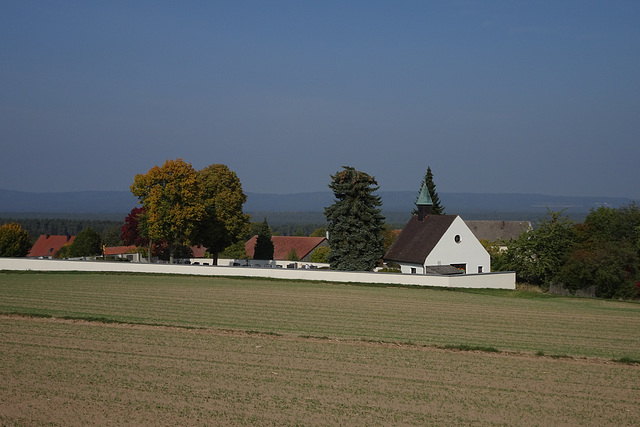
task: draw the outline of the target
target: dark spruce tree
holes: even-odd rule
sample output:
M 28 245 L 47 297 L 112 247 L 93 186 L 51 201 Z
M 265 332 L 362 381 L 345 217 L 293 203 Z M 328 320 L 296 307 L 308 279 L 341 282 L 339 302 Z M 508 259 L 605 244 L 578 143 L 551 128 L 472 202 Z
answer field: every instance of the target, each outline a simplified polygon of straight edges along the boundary
M 265 218 L 258 233 L 254 253 L 254 259 L 261 260 L 272 260 L 274 252 L 274 246 L 271 237 L 272 237 L 271 230 Z
M 380 207 L 382 203 L 379 196 L 373 193 L 379 188 L 374 178 L 363 172 L 358 171 L 351 167 L 344 166 L 342 170 L 331 176 L 332 181 L 329 185 L 336 199 L 334 203 L 324 210 L 328 225 L 330 253 L 328 258 L 331 268 L 336 270 L 367 271 L 372 270 L 383 255 L 383 239 L 382 230 L 384 222 Z
M 433 204 L 431 210 L 431 215 L 444 215 L 445 213 L 444 208 L 441 204 L 438 194 L 436 190 L 436 186 L 433 180 L 433 175 L 431 170 L 428 165 L 427 171 L 423 180 L 420 187 L 422 188 L 422 185 L 426 185 Z M 418 214 L 415 208 L 412 212 L 412 215 Z

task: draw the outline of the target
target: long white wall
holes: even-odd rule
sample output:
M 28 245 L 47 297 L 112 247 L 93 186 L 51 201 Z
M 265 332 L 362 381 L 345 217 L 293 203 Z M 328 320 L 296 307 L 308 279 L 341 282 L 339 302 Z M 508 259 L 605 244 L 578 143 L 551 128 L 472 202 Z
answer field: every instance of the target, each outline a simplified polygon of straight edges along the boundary
M 515 289 L 515 272 L 458 275 L 452 276 L 421 275 L 363 272 L 346 272 L 342 271 L 294 269 L 215 266 L 181 265 L 116 262 L 46 260 L 19 258 L 0 258 L 0 270 L 35 271 L 74 271 L 107 272 L 157 273 L 214 276 L 247 277 L 260 277 L 284 279 L 309 280 L 350 283 L 372 283 L 461 288 L 476 288 Z

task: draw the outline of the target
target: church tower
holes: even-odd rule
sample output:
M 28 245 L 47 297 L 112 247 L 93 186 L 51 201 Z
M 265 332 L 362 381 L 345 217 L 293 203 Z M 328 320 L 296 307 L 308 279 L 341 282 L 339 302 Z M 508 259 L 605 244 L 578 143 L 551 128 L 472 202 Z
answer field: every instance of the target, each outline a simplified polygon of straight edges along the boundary
M 425 183 L 423 183 L 417 200 L 415 204 L 417 208 L 418 214 L 418 221 L 423 221 L 425 217 L 430 214 L 433 206 L 433 202 L 430 195 L 427 187 Z

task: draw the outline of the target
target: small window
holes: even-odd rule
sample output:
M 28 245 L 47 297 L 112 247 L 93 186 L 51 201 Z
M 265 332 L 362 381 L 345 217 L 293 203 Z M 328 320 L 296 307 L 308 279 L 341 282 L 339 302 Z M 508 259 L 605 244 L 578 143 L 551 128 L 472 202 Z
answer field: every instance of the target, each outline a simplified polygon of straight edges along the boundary
M 455 243 L 459 243 L 457 244 L 461 243 L 461 239 L 460 235 L 455 235 L 454 239 Z
M 478 273 L 482 273 L 483 271 L 483 266 L 478 266 Z
M 411 274 L 416 274 L 417 272 L 416 268 L 415 267 L 411 267 L 410 272 L 411 270 Z

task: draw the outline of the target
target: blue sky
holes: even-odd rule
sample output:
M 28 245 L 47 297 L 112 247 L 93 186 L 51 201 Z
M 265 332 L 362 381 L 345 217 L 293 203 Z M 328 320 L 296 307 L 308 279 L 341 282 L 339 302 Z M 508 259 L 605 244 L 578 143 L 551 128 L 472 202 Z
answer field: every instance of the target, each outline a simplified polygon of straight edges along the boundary
M 347 164 L 375 176 L 382 190 L 416 190 L 429 165 L 439 192 L 539 193 L 543 194 L 640 197 L 640 2 L 634 1 L 177 1 L 0 1 L 0 189 L 35 191 L 128 190 L 135 174 L 179 156 L 198 169 L 214 163 L 225 163 L 238 174 L 246 191 L 272 193 L 326 191 L 331 175 Z

